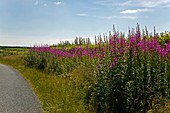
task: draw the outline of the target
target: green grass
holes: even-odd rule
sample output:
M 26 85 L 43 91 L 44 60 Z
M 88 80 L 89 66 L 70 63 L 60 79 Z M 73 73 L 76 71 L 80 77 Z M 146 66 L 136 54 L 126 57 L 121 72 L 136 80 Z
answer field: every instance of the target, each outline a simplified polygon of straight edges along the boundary
M 7 47 L 0 47 L 0 56 L 4 56 L 15 55 L 19 55 L 24 54 L 29 50 L 26 48 L 11 48 L 13 47 L 9 48 L 11 47 L 5 48 Z
M 25 66 L 23 61 L 22 56 L 18 55 L 12 55 L 14 56 L 10 56 L 0 57 L 0 63 L 4 64 L 9 65 L 18 70 L 26 79 L 31 85 L 33 88 L 33 89 L 38 96 L 42 104 L 43 109 L 45 112 L 46 113 L 83 113 L 90 112 L 86 110 L 84 105 L 83 102 L 83 96 L 82 94 L 79 86 L 80 86 L 83 79 L 81 76 L 80 72 L 81 72 L 81 69 L 79 69 L 79 71 L 73 71 L 73 77 L 58 77 L 54 75 L 44 73 L 40 71 L 33 68 L 29 68 Z M 75 74 L 80 74 L 80 76 L 78 75 Z

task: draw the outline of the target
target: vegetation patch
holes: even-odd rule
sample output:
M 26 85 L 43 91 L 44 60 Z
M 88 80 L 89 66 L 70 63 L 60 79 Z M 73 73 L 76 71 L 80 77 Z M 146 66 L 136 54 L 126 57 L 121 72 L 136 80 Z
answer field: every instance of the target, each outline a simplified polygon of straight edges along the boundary
M 23 74 L 30 82 L 33 86 L 43 104 L 44 111 L 52 113 L 53 112 L 84 112 L 107 113 L 139 113 L 156 112 L 167 113 L 170 111 L 169 107 L 170 97 L 170 43 L 169 39 L 170 36 L 168 32 L 159 35 L 155 31 L 153 35 L 149 35 L 146 28 L 142 33 L 138 24 L 135 31 L 134 29 L 130 30 L 127 38 L 124 34 L 114 30 L 113 34 L 109 32 L 109 36 L 102 36 L 95 37 L 94 45 L 89 39 L 80 38 L 76 38 L 72 44 L 67 41 L 54 46 L 50 46 L 46 45 L 42 46 L 36 46 L 30 49 L 26 55 L 19 58 L 13 56 L 11 57 L 3 57 L 1 62 L 12 65 L 23 73 Z M 16 60 L 15 64 L 12 60 Z

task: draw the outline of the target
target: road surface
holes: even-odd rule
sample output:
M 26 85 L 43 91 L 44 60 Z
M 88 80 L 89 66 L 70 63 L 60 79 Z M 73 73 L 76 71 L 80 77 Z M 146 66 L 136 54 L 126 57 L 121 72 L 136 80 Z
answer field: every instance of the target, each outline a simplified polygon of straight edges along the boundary
M 0 113 L 42 113 L 41 105 L 37 97 L 30 86 L 27 82 L 19 73 L 19 72 L 5 65 L 1 64 L 0 65 Z

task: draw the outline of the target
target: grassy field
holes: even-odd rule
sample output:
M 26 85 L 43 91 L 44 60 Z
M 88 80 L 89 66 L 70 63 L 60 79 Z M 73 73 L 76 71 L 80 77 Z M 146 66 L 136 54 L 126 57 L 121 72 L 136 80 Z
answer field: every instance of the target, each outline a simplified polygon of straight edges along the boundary
M 28 51 L 28 47 L 12 47 L 4 46 L 0 46 L 0 56 L 4 56 L 15 55 L 21 55 L 27 52 Z

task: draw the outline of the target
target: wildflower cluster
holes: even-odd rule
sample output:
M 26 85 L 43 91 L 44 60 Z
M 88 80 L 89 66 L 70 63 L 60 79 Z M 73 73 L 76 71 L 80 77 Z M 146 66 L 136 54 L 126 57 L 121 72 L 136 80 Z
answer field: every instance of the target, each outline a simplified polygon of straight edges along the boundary
M 94 80 L 89 83 L 91 87 L 86 88 L 86 101 L 91 107 L 95 112 L 110 112 L 119 113 L 146 112 L 150 109 L 154 109 L 154 106 L 159 105 L 164 105 L 164 101 L 160 101 L 165 100 L 169 101 L 170 95 L 170 42 L 166 41 L 166 43 L 160 43 L 160 37 L 164 36 L 156 34 L 148 36 L 147 32 L 142 34 L 141 33 L 138 25 L 135 32 L 134 30 L 130 31 L 127 39 L 120 33 L 115 31 L 113 35 L 110 34 L 109 38 L 105 37 L 103 42 L 100 36 L 98 42 L 95 37 L 95 44 L 91 44 L 91 42 L 88 38 L 88 44 L 84 45 L 78 43 L 78 39 L 75 40 L 75 45 L 70 48 L 56 49 L 58 48 L 47 46 L 36 46 L 31 49 L 28 54 L 25 60 L 28 66 L 33 67 L 44 70 L 50 73 L 54 73 L 58 75 L 71 72 L 74 68 L 80 65 L 94 65 L 96 72 L 93 78 Z M 161 100 L 155 102 L 154 104 L 155 100 Z

